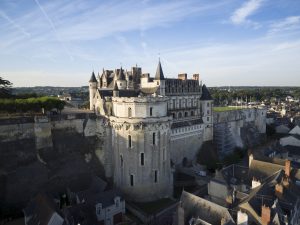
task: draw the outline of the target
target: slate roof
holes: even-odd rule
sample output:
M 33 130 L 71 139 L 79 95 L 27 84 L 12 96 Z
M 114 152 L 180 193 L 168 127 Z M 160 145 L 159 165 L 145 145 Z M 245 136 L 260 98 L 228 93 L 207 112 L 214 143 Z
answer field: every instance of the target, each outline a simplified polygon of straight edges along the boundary
M 122 67 L 121 68 L 118 75 L 118 80 L 125 80 L 125 75 L 123 70 Z
M 27 219 L 27 225 L 38 225 L 36 224 L 44 225 L 48 225 L 48 223 L 52 216 L 55 212 L 61 215 L 57 206 L 51 198 L 47 194 L 43 193 L 39 193 L 35 198 L 31 200 L 27 206 L 23 211 L 25 216 L 25 222 Z
M 97 79 L 96 79 L 94 71 L 93 71 L 90 79 L 89 82 L 97 82 Z
M 156 72 L 155 76 L 155 80 L 164 80 L 165 79 L 164 76 L 160 60 L 159 61 Z
M 185 222 L 189 221 L 192 217 L 201 219 L 211 224 L 218 225 L 222 224 L 221 223 L 222 218 L 224 218 L 227 223 L 226 224 L 234 223 L 233 222 L 233 220 L 228 210 L 228 209 L 225 208 L 219 205 L 199 197 L 195 195 L 189 193 L 185 191 L 183 191 L 180 199 L 182 206 L 184 210 Z
M 83 204 L 74 205 L 70 207 L 63 209 L 63 212 L 67 221 L 71 224 L 90 225 L 96 225 L 100 223 L 97 220 L 97 219 L 94 206 L 83 203 Z
M 121 193 L 116 190 L 112 190 L 114 189 L 102 192 L 94 193 L 90 191 L 85 191 L 78 193 L 77 192 L 78 199 L 79 197 L 80 202 L 84 202 L 83 201 L 88 204 L 95 205 L 98 203 L 101 203 L 103 208 L 105 208 L 114 204 L 114 198 L 119 196 L 122 201 L 122 197 Z
M 249 216 L 253 219 L 260 225 L 261 209 L 262 205 L 267 205 L 265 206 L 271 207 L 271 219 L 277 221 L 276 215 L 278 214 L 282 216 L 284 215 L 282 213 L 284 209 L 284 214 L 291 211 L 300 195 L 299 190 L 291 181 L 287 189 L 283 185 L 283 195 L 279 197 L 275 195 L 275 185 L 281 183 L 284 176 L 284 171 L 280 170 L 271 176 L 267 178 L 263 184 L 251 190 L 248 196 L 241 201 L 238 207 L 247 211 Z
M 119 97 L 138 97 L 138 96 L 140 92 L 135 90 L 119 90 Z M 100 93 L 101 98 L 106 97 L 112 97 L 113 95 L 113 89 L 100 89 L 99 91 L 98 89 L 99 95 Z
M 208 89 L 205 84 L 202 86 L 202 94 L 200 100 L 213 100 L 213 99 Z
M 253 159 L 250 165 L 249 170 L 249 177 L 251 178 L 255 177 L 254 178 L 261 180 L 264 180 L 265 178 L 270 176 L 275 173 L 281 170 L 284 170 L 284 166 L 268 162 L 261 161 L 259 160 Z

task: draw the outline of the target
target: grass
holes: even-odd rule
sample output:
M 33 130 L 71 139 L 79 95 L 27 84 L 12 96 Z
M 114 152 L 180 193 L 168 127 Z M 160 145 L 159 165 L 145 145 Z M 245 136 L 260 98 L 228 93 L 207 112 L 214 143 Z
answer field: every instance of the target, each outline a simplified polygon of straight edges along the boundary
M 243 109 L 243 107 L 239 106 L 238 107 L 234 106 L 227 106 L 225 107 L 214 107 L 213 110 L 215 112 L 221 112 L 230 111 Z
M 143 203 L 133 203 L 140 209 L 148 214 L 153 214 L 175 203 L 174 201 L 168 198 L 164 198 L 153 202 Z

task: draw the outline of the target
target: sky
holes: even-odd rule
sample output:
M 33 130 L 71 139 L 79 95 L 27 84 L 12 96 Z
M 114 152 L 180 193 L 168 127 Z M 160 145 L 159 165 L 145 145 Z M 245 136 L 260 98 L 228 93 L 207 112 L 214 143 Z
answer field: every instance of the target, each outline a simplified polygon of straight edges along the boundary
M 127 70 L 136 65 L 142 67 L 142 71 L 154 76 L 159 58 L 166 78 L 174 78 L 180 73 L 187 73 L 189 77 L 198 72 L 203 82 L 209 86 L 241 86 L 300 86 L 300 0 L 160 0 L 134 0 L 130 1 L 102 0 L 0 0 L 0 76 L 13 82 L 15 87 L 45 86 L 86 86 L 92 72 L 101 73 L 103 69 L 114 69 L 122 67 Z

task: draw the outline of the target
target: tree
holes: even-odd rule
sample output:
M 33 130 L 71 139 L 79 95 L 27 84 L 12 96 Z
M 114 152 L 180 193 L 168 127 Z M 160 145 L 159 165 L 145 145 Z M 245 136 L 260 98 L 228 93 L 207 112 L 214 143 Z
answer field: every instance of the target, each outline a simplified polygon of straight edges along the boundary
M 10 81 L 6 80 L 1 77 L 0 78 L 0 96 L 1 98 L 8 97 L 11 95 L 11 91 L 12 83 Z

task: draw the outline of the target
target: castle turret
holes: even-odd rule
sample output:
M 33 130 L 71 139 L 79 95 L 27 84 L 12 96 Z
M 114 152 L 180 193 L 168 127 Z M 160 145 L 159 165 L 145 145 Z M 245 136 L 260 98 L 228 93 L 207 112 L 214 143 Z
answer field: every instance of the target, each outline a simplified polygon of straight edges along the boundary
M 170 147 L 169 143 L 171 128 L 171 119 L 167 114 L 167 103 L 168 99 L 165 97 L 140 97 L 124 98 L 120 96 L 118 97 L 114 96 L 112 100 L 114 111 L 114 116 L 110 117 L 110 123 L 112 127 L 112 148 L 114 164 L 114 183 L 117 188 L 121 190 L 128 199 L 138 202 L 153 201 L 162 198 L 166 198 L 172 196 L 173 190 L 173 176 L 170 161 Z
M 155 81 L 158 87 L 159 85 L 158 94 L 164 96 L 165 96 L 165 80 L 161 64 L 160 59 L 159 60 L 159 61 L 156 72 L 154 80 L 154 83 Z
M 121 89 L 126 89 L 127 87 L 127 83 L 124 72 L 122 68 L 121 66 L 121 68 L 118 75 L 117 80 L 118 89 L 123 90 Z
M 94 71 L 93 70 L 91 77 L 89 81 L 89 89 L 90 105 L 90 110 L 95 110 L 95 97 L 97 89 L 97 82 Z
M 202 94 L 200 100 L 201 100 L 202 108 L 202 118 L 203 122 L 205 125 L 205 130 L 204 141 L 208 141 L 213 139 L 213 110 L 212 112 L 213 99 L 208 90 L 205 84 L 202 87 Z

